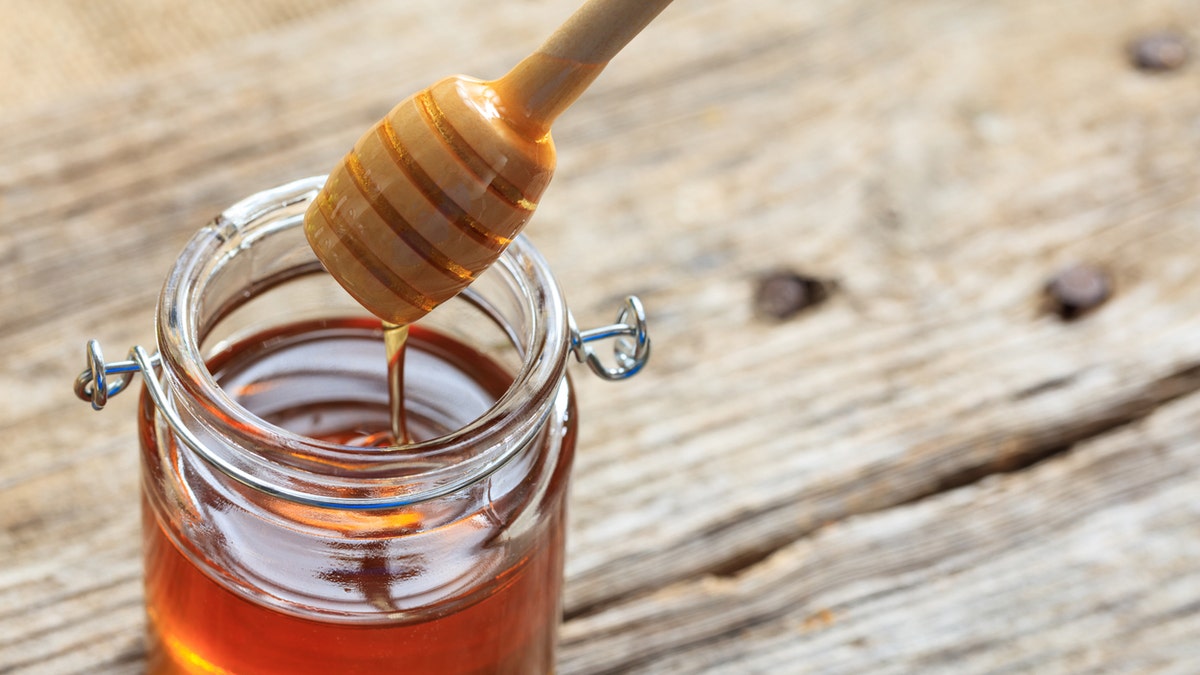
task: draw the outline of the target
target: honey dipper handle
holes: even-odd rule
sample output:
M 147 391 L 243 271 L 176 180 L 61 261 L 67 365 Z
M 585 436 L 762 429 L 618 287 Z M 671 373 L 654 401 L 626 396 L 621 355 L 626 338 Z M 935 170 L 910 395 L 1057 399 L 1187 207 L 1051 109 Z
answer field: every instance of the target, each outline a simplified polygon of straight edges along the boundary
M 538 52 L 553 57 L 578 63 L 603 65 L 609 61 L 635 36 L 669 4 L 672 0 L 589 0 L 570 17 L 543 43 Z
M 531 135 L 547 133 L 553 120 L 576 100 L 598 75 L 606 64 L 669 4 L 672 0 L 589 0 L 571 16 L 533 53 L 504 76 L 492 83 L 503 101 L 510 121 Z

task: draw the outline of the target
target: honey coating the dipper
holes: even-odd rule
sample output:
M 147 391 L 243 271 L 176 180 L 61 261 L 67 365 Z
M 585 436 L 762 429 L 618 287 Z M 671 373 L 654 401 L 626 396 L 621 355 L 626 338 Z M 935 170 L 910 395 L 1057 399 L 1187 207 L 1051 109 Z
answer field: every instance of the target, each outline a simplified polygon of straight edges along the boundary
M 612 57 L 671 0 L 590 0 L 535 52 L 498 80 L 483 81 L 462 76 L 447 78 L 401 102 L 361 138 L 335 168 L 305 215 L 305 229 L 310 245 L 331 275 L 363 306 L 389 324 L 409 325 L 461 291 L 490 266 L 530 219 L 553 174 L 556 156 L 549 125 L 588 87 Z
M 362 305 L 392 324 L 410 324 L 466 286 L 497 257 L 529 219 L 554 169 L 555 153 L 549 134 L 531 138 L 520 134 L 498 115 L 496 94 L 488 83 L 449 77 L 399 104 L 361 139 L 331 173 L 326 185 L 308 211 L 305 226 L 309 241 L 325 265 Z

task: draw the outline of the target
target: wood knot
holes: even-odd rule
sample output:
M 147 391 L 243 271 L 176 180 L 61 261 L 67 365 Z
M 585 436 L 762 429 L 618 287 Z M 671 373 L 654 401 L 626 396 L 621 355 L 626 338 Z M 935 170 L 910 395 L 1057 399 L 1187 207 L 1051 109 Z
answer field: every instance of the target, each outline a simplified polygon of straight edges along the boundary
M 1112 292 L 1111 278 L 1107 271 L 1098 266 L 1089 264 L 1074 264 L 1061 270 L 1049 280 L 1045 288 L 1051 311 L 1064 320 L 1070 321 L 1078 318 L 1098 307 L 1108 300 Z
M 789 319 L 806 309 L 817 306 L 827 299 L 833 286 L 833 282 L 786 270 L 778 270 L 761 275 L 758 280 L 753 301 L 754 310 L 760 317 L 775 321 L 781 321 Z
M 1189 52 L 1187 41 L 1181 34 L 1167 31 L 1162 31 L 1146 35 L 1133 41 L 1129 47 L 1130 60 L 1137 69 L 1150 72 L 1165 72 L 1181 68 L 1188 60 Z

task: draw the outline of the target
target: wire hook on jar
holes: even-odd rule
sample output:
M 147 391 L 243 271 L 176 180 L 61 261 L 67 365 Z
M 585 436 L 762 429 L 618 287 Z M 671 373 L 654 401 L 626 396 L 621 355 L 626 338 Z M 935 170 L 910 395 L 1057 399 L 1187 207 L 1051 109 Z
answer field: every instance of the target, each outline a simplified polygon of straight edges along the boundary
M 614 324 L 581 331 L 575 323 L 573 317 L 569 317 L 570 349 L 579 362 L 587 364 L 596 375 L 608 381 L 627 379 L 641 370 L 649 359 L 650 345 L 644 308 L 638 296 L 627 296 Z M 144 366 L 155 369 L 161 364 L 158 352 L 151 354 L 140 363 L 135 353 L 138 347 L 132 348 L 125 361 L 105 362 L 98 339 L 87 342 L 85 358 L 88 366 L 75 378 L 74 391 L 77 397 L 86 402 L 90 402 L 93 409 L 98 411 L 104 408 L 109 398 L 123 392 L 132 381 L 134 374 L 140 371 L 145 375 L 152 375 Z M 617 365 L 611 368 L 605 365 L 588 343 L 614 338 L 613 352 Z M 111 382 L 109 376 L 119 376 Z
M 609 381 L 617 381 L 631 377 L 642 369 L 650 357 L 650 342 L 647 330 L 645 310 L 639 298 L 632 295 L 627 296 L 614 324 L 583 331 L 578 329 L 572 316 L 570 320 L 570 348 L 577 360 L 588 365 L 597 376 Z M 617 365 L 611 368 L 606 366 L 587 343 L 615 337 L 613 352 Z
M 109 363 L 105 363 L 98 339 L 88 340 L 85 357 L 89 366 L 77 376 L 74 385 L 74 392 L 80 399 L 91 403 L 93 409 L 98 411 L 103 409 L 109 397 L 117 395 L 126 389 L 131 382 L 135 373 L 142 369 L 135 357 L 134 349 L 130 350 L 127 360 Z M 156 353 L 148 359 L 150 367 L 155 368 L 159 366 L 159 357 Z M 114 382 L 108 382 L 109 375 L 120 375 Z

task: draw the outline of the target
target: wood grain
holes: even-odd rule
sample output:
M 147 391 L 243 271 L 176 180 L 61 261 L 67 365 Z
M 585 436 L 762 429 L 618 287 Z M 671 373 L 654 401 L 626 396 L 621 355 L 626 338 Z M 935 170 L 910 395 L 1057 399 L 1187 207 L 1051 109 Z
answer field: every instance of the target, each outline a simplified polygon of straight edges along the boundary
M 8 31 L 0 47 L 0 109 L 12 110 L 22 106 L 51 101 L 83 88 L 101 87 L 119 78 L 173 64 L 233 40 L 289 24 L 347 3 L 343 0 L 258 0 L 248 3 L 235 0 L 208 0 L 199 3 L 182 0 L 126 0 L 98 3 L 87 0 L 43 0 L 34 4 L 17 0 L 0 0 L 0 8 L 8 24 L 21 29 Z
M 1191 673 L 1200 659 L 1197 426 L 1200 379 L 1200 96 L 1196 64 L 1153 75 L 1130 67 L 1125 45 L 1146 32 L 1172 27 L 1199 41 L 1200 5 L 1184 0 L 1034 2 L 717 0 L 670 6 L 555 126 L 560 166 L 528 232 L 552 263 L 581 325 L 608 322 L 621 294 L 639 292 L 650 311 L 655 352 L 650 369 L 619 387 L 577 373 L 584 421 L 574 489 L 561 672 L 1164 672 Z M 0 118 L 0 598 L 0 673 L 137 672 L 141 623 L 133 399 L 124 396 L 96 415 L 69 394 L 86 338 L 101 337 L 110 358 L 152 338 L 152 305 L 165 271 L 190 233 L 227 204 L 261 188 L 324 171 L 396 100 L 455 70 L 495 78 L 575 8 L 566 0 L 489 5 L 478 0 L 365 4 L 238 40 L 194 60 Z M 758 275 L 781 267 L 836 281 L 830 300 L 781 324 L 754 315 L 750 303 Z M 1114 298 L 1071 323 L 1045 312 L 1042 290 L 1050 276 L 1074 261 L 1100 265 L 1114 277 Z
M 1199 663 L 1200 598 L 1200 506 L 1195 498 L 1200 471 L 1200 442 L 1191 426 L 1200 412 L 1200 401 L 1193 396 L 1104 437 L 1080 443 L 1070 452 L 1023 473 L 998 476 L 918 502 L 829 524 L 737 575 L 702 576 L 567 624 L 564 634 L 564 671 L 581 673 L 692 672 L 954 673 L 1127 671 L 1158 672 Z

